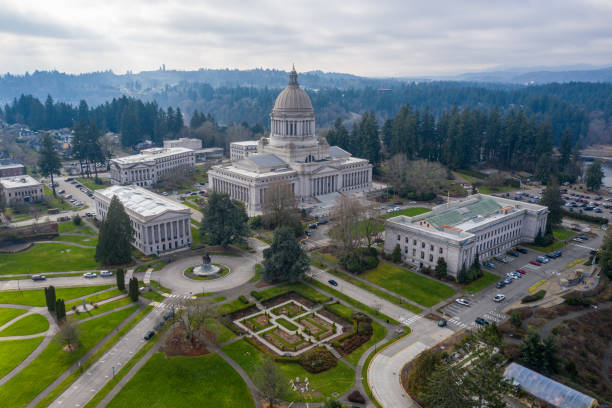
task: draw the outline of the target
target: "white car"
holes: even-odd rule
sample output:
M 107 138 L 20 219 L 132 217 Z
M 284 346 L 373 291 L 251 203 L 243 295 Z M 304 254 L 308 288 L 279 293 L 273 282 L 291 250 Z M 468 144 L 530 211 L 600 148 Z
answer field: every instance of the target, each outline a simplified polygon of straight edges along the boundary
M 470 306 L 471 304 L 467 299 L 461 298 L 459 298 L 455 300 L 455 302 L 461 305 L 466 306 Z
M 392 210 L 395 212 L 397 212 L 401 210 L 401 208 L 400 207 L 396 207 Z
M 388 213 L 393 213 L 394 211 L 394 209 L 390 208 L 392 209 L 388 209 L 387 212 Z
M 113 272 L 108 270 L 103 270 L 100 272 L 100 276 L 105 277 L 113 276 Z
M 505 295 L 503 294 L 496 294 L 493 299 L 496 302 L 501 302 L 505 299 Z
M 97 274 L 92 272 L 88 272 L 84 274 L 83 273 L 83 277 L 88 278 L 96 278 L 97 276 Z

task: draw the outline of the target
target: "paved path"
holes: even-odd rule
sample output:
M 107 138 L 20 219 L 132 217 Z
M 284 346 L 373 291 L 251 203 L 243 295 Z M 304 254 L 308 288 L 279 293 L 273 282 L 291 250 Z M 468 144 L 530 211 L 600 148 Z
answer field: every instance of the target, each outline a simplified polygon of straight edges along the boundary
M 152 330 L 154 325 L 161 319 L 164 309 L 158 306 L 139 322 L 112 347 L 53 402 L 49 407 L 82 407 L 94 396 L 98 393 L 107 382 L 112 378 L 113 372 L 113 366 L 117 371 L 145 344 L 144 335 L 147 331 Z
M 97 247 L 95 246 L 91 246 L 73 242 L 71 241 L 51 240 L 49 241 L 36 241 L 35 244 L 63 244 L 70 245 L 82 248 L 91 249 Z
M 570 320 L 588 313 L 594 312 L 597 310 L 590 308 L 585 308 L 585 309 L 570 313 L 556 318 L 545 323 L 539 330 L 540 337 L 545 340 L 550 334 L 553 328 L 562 322 L 566 320 Z M 598 310 L 608 309 L 612 307 L 612 302 L 607 302 L 599 305 Z

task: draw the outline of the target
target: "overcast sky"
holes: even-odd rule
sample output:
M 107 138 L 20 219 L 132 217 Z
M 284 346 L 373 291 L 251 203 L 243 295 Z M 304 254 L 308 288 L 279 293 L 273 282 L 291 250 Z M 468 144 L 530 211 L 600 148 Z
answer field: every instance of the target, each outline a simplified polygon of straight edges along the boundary
M 22 73 L 29 71 L 51 69 L 73 73 L 112 69 L 116 73 L 157 69 L 163 63 L 168 69 L 229 68 L 247 69 L 261 67 L 288 70 L 294 61 L 298 71 L 318 70 L 350 73 L 369 76 L 430 76 L 511 67 L 572 65 L 577 64 L 612 65 L 612 0 L 551 0 L 529 1 L 466 0 L 395 1 L 373 0 L 308 0 L 296 1 L 250 0 L 194 1 L 124 0 L 68 1 L 0 0 L 0 72 Z

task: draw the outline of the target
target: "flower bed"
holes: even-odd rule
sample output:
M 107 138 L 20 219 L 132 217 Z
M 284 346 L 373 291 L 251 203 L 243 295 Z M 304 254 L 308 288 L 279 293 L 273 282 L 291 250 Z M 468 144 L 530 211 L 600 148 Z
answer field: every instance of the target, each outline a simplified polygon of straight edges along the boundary
M 268 315 L 264 313 L 257 315 L 244 320 L 243 324 L 251 330 L 255 332 L 258 332 L 272 326 L 273 325 Z
M 291 318 L 301 314 L 305 312 L 305 309 L 296 303 L 295 302 L 291 302 L 284 305 L 279 306 L 273 309 L 272 308 L 272 313 L 276 315 L 284 315 Z

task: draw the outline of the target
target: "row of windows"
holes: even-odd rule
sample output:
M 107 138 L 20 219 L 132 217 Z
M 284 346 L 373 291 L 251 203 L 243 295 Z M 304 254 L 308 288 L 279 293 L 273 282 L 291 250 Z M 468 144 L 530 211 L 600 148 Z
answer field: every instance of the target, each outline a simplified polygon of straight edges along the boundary
M 433 252 L 434 252 L 436 247 L 432 244 L 428 244 L 424 241 L 421 241 L 421 248 L 424 249 L 429 245 L 429 250 Z M 418 243 L 417 239 L 413 239 L 412 244 L 415 248 L 413 248 L 413 257 L 415 252 L 416 251 L 416 247 L 418 247 Z M 443 247 L 439 246 L 441 247 L 438 247 L 439 254 L 443 254 Z M 409 245 L 410 241 L 409 237 L 405 237 L 405 243 Z M 401 242 L 401 236 L 399 233 L 397 236 L 397 240 Z M 405 248 L 405 252 L 407 253 L 408 247 L 407 245 Z
M 44 193 L 42 189 L 36 189 L 34 190 L 25 190 L 13 192 L 9 192 L 8 195 L 9 199 L 11 197 L 19 197 L 30 196 Z

